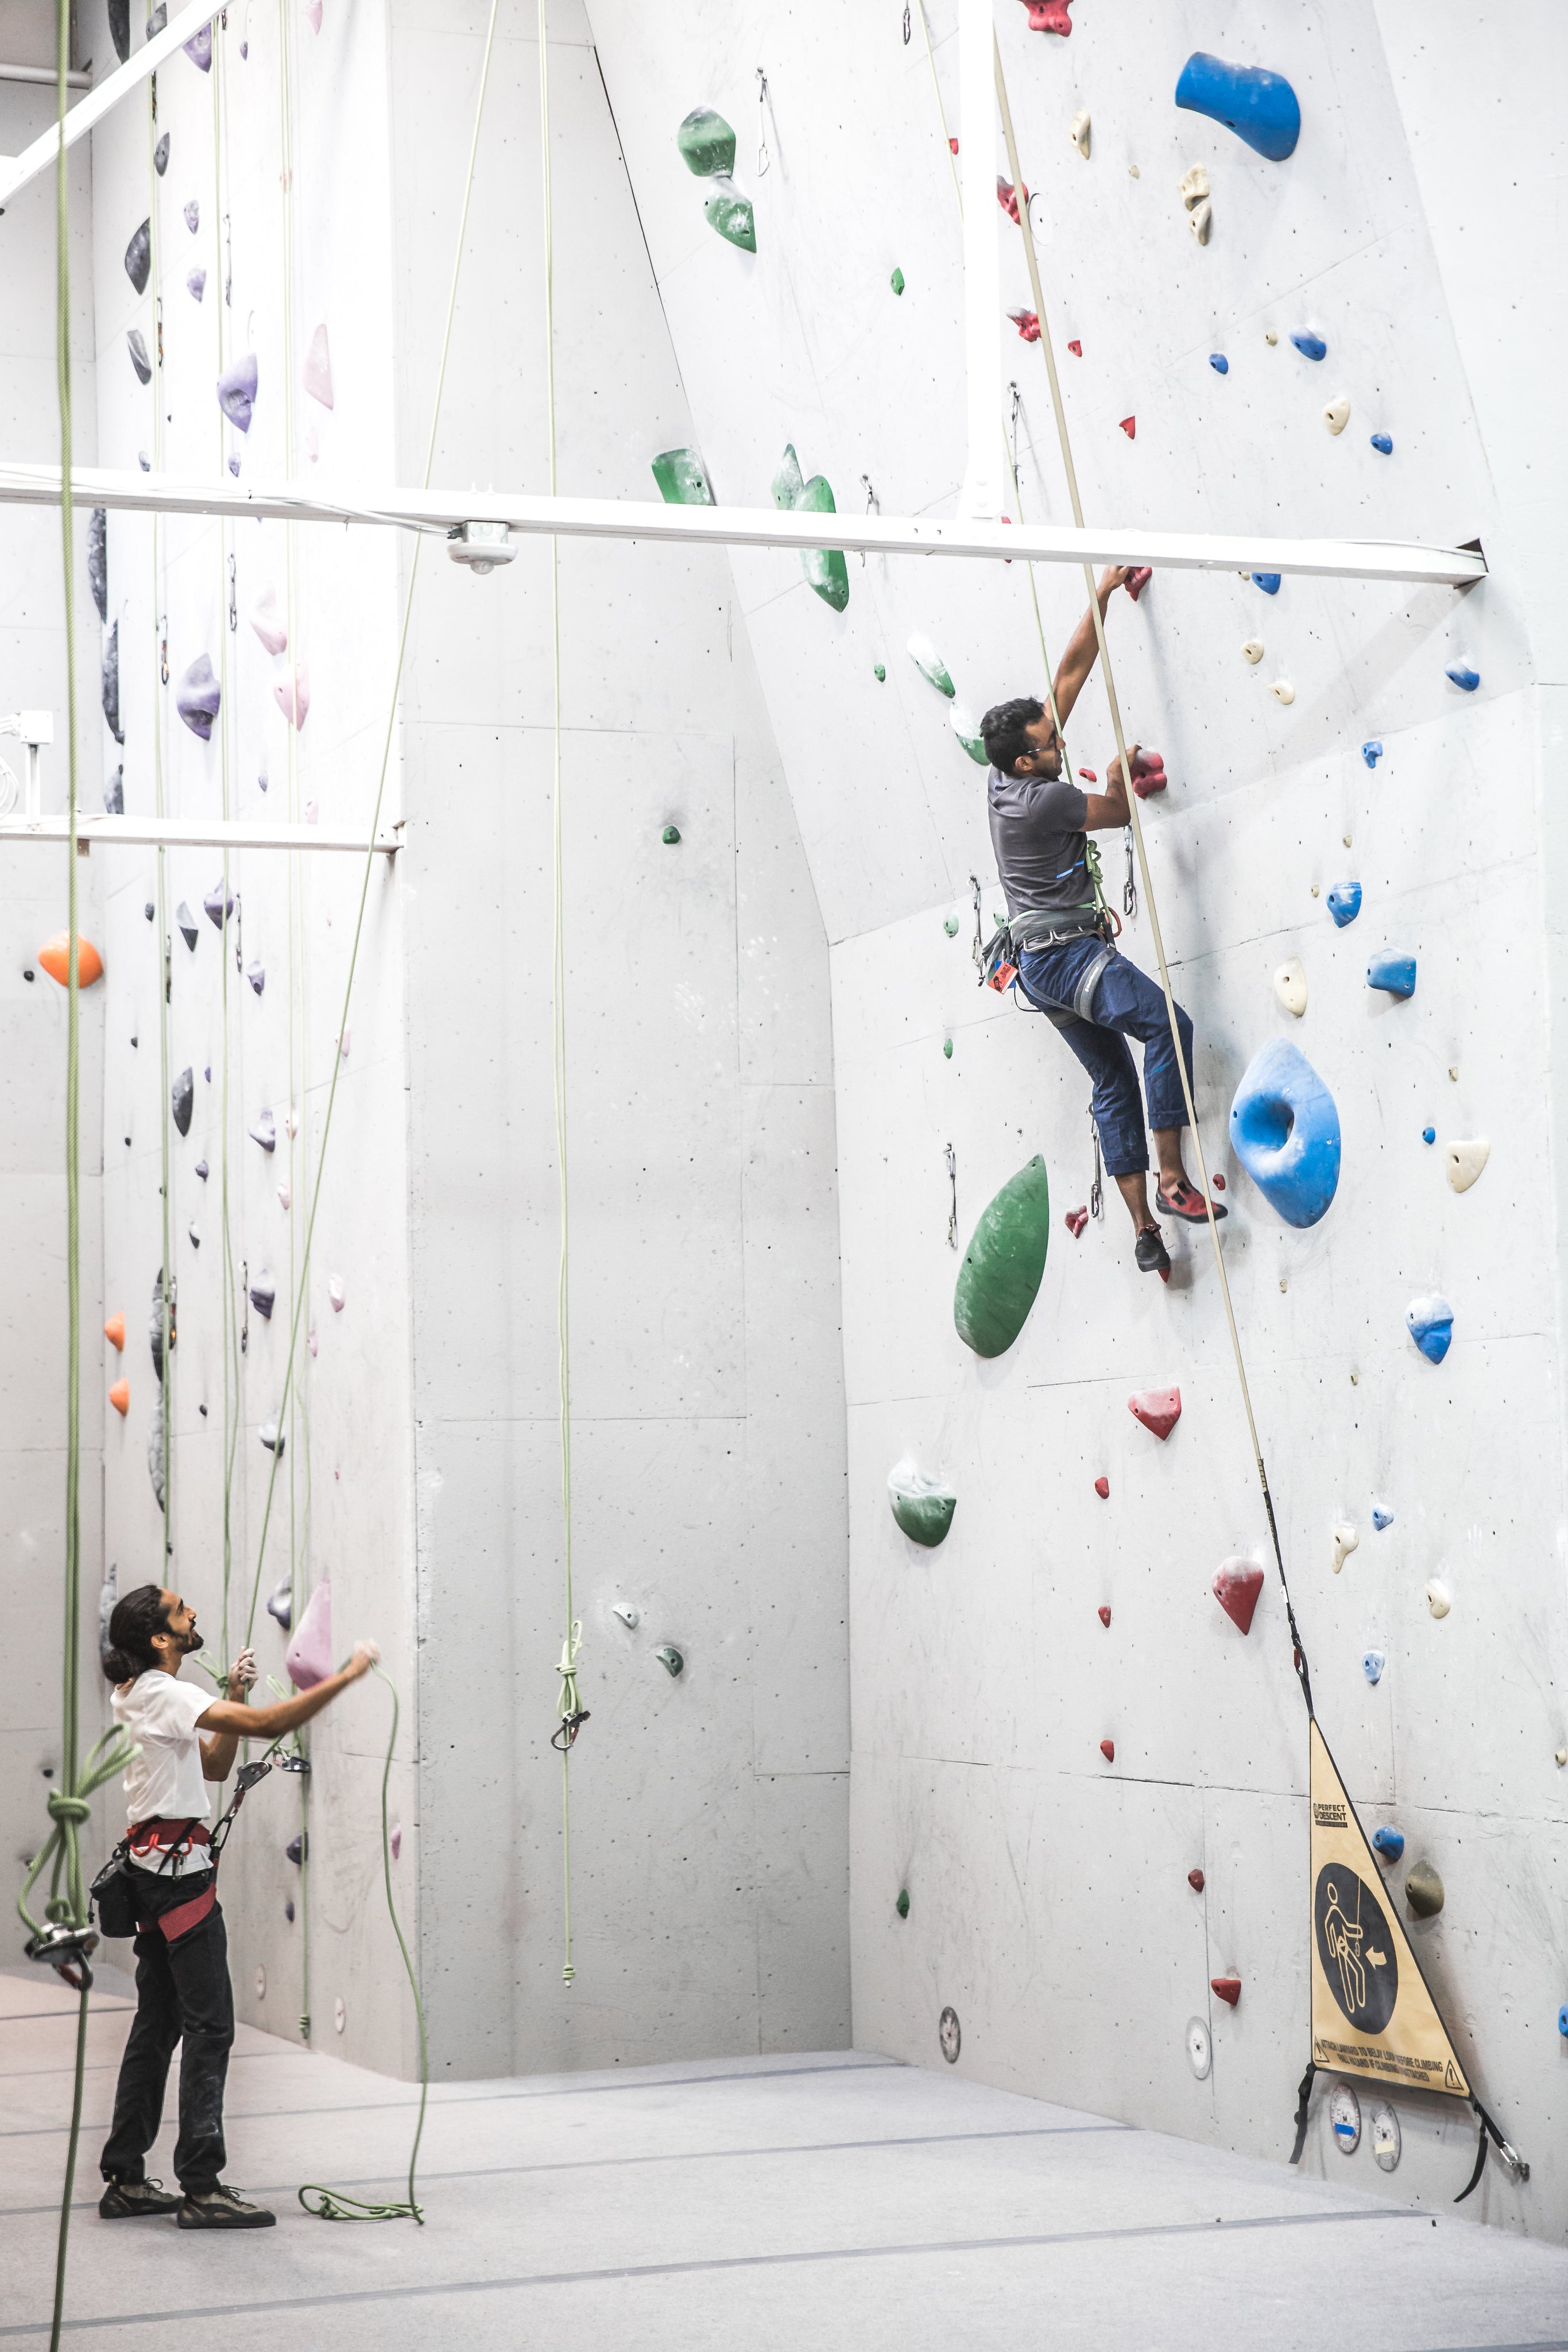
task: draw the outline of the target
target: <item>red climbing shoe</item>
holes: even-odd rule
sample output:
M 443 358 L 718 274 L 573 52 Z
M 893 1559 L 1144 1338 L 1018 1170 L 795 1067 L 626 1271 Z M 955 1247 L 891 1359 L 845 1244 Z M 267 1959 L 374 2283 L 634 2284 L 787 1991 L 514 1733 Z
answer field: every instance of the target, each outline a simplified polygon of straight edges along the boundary
M 1156 1190 L 1155 1205 L 1160 1213 L 1175 1216 L 1194 1223 L 1207 1223 L 1208 1209 L 1201 1193 L 1185 1179 L 1173 1193 L 1167 1193 L 1163 1185 Z M 1215 1202 L 1212 1211 L 1217 1221 L 1224 1219 L 1228 1213 L 1226 1207 Z

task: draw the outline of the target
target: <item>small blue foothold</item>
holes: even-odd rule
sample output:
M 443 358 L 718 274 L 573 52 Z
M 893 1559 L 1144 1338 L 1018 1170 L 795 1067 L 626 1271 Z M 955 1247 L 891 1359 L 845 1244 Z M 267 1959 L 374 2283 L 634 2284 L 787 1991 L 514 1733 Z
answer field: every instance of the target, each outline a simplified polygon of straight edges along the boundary
M 1385 1657 L 1384 1653 L 1378 1650 L 1368 1650 L 1362 1657 L 1363 1670 L 1370 1685 L 1375 1685 L 1380 1680 L 1385 1665 Z
M 1416 960 L 1412 956 L 1385 952 L 1369 961 L 1366 973 L 1366 986 L 1385 992 L 1405 1000 L 1412 997 L 1416 989 Z
M 1262 1047 L 1244 1073 L 1231 1107 L 1229 1123 L 1232 1146 L 1249 1176 L 1281 1218 L 1297 1229 L 1318 1223 L 1333 1202 L 1339 1179 L 1342 1142 L 1339 1118 L 1332 1095 L 1301 1051 L 1286 1038 L 1275 1038 Z
M 1568 2003 L 1560 2007 L 1557 2019 L 1558 2031 L 1563 2037 L 1568 2038 Z
M 1279 593 L 1281 583 L 1281 575 L 1278 573 L 1254 572 L 1250 576 L 1253 583 L 1268 595 L 1273 595 Z
M 1353 881 L 1335 886 L 1328 892 L 1327 904 L 1336 928 L 1344 928 L 1355 919 L 1361 909 L 1363 899 L 1363 889 L 1359 882 Z
M 1392 1522 L 1395 1515 L 1390 1507 L 1374 1503 L 1372 1509 L 1372 1516 L 1375 1528 L 1377 1531 L 1384 1531 Z
M 1392 455 L 1393 443 L 1390 436 L 1379 433 L 1370 436 L 1371 446 L 1381 454 Z
M 1422 1131 L 1422 1139 L 1425 1144 L 1430 1146 L 1436 1143 L 1436 1131 L 1434 1126 L 1428 1125 Z
M 1473 693 L 1479 688 L 1480 681 L 1479 674 L 1466 664 L 1456 664 L 1446 668 L 1445 675 L 1456 687 L 1468 693 Z
M 1309 330 L 1292 332 L 1291 339 L 1294 346 L 1304 356 L 1312 362 L 1321 362 L 1325 358 L 1327 346 L 1322 339 Z
M 1448 1351 L 1452 1336 L 1453 1310 L 1448 1302 L 1437 1294 L 1412 1301 L 1406 1316 L 1407 1327 L 1414 1340 L 1424 1356 L 1433 1363 L 1440 1362 Z
M 1389 1864 L 1396 1864 L 1402 1857 L 1406 1843 L 1404 1834 L 1396 1829 L 1385 1826 L 1375 1832 L 1371 1843 L 1381 1858 Z
M 1363 743 L 1362 755 L 1366 765 L 1370 768 L 1374 768 L 1377 761 L 1383 754 L 1384 747 L 1380 740 L 1373 739 Z
M 1209 354 L 1209 364 L 1214 371 L 1222 375 L 1228 374 L 1228 360 L 1225 354 L 1217 352 Z
M 1259 67 L 1234 64 L 1200 50 L 1190 56 L 1182 68 L 1175 96 L 1175 104 L 1224 124 L 1256 152 L 1273 161 L 1283 161 L 1293 152 L 1300 135 L 1301 110 L 1297 94 L 1286 78 Z

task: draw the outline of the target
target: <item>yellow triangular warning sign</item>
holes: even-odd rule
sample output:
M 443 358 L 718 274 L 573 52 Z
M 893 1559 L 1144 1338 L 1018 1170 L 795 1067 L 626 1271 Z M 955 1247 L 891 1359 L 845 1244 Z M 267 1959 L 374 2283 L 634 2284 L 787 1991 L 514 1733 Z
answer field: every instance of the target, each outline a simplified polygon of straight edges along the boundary
M 1311 1757 L 1312 2005 L 1312 2056 L 1318 2067 L 1366 2074 L 1383 2081 L 1468 2097 L 1469 2086 L 1408 1940 L 1386 1899 L 1377 1864 L 1314 1718 L 1310 1724 Z

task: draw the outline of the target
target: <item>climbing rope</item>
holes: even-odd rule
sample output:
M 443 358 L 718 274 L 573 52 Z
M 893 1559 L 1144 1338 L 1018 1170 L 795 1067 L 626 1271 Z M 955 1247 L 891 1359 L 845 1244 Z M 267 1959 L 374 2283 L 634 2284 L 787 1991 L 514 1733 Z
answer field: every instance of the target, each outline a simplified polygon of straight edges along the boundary
M 396 1686 L 378 1664 L 373 1670 L 391 1693 L 392 1703 L 392 1725 L 384 1760 L 381 1799 L 383 1871 L 387 1905 L 414 2002 L 420 2042 L 421 2087 L 418 2118 L 408 2167 L 407 2200 L 378 2202 L 360 2200 L 316 2184 L 302 2184 L 298 2192 L 301 2205 L 316 2218 L 336 2221 L 380 2221 L 410 2218 L 423 2226 L 424 2216 L 415 2196 L 415 2169 L 425 2115 L 428 2091 L 428 2053 L 424 2016 L 415 1971 L 399 1918 L 392 1891 L 389 1787 L 399 1724 L 400 1706 Z M 320 2200 L 311 2205 L 311 2196 Z
M 563 1983 L 570 1985 L 576 1976 L 571 1956 L 570 1756 L 580 1723 L 588 1718 L 578 1699 L 575 1664 L 581 1626 L 574 1618 L 572 1554 L 569 1206 L 567 1139 L 565 988 L 559 540 L 550 536 L 553 692 L 552 880 L 553 884 L 552 1024 L 555 1125 L 560 1231 L 558 1273 L 558 1382 L 566 1633 L 563 1646 L 559 1714 L 568 1735 L 552 1737 L 561 1754 L 563 1866 Z M 545 299 L 545 349 L 549 485 L 551 499 L 557 495 L 557 444 L 553 343 L 553 254 L 547 0 L 537 0 Z
M 159 1312 L 161 1324 L 160 1443 L 164 1564 L 172 1556 L 174 1483 L 172 1390 L 176 1311 L 171 1246 L 171 1088 L 169 1061 L 169 1003 L 172 983 L 172 939 L 166 904 L 166 852 L 161 844 L 156 850 L 155 930 L 159 957 L 159 1017 L 162 1277 Z M 149 76 L 147 115 L 151 277 L 154 310 L 152 461 L 154 471 L 162 473 L 163 422 L 163 341 L 160 262 L 160 180 L 155 159 L 158 132 L 158 77 Z M 162 739 L 163 694 L 169 684 L 167 624 L 161 564 L 162 540 L 160 516 L 155 510 L 151 520 L 154 625 L 158 642 L 160 677 L 152 697 L 155 814 L 162 819 L 165 814 Z
M 1235 1365 L 1293 1645 L 1294 1666 L 1310 1715 L 1312 1707 L 1308 1664 L 1293 1612 L 1271 1493 L 1262 1453 L 1213 1206 L 1208 1173 L 1185 1055 L 1136 797 L 1134 793 L 1108 644 L 1091 564 L 1085 562 L 1084 570 L 1118 759 L 1126 783 L 1131 827 L 1190 1130 L 1197 1160 Z M 1075 526 L 1083 529 L 1082 509 L 1062 402 L 1028 205 L 1019 202 L 1018 210 L 1059 440 Z M 993 35 L 994 74 L 1009 168 L 1016 189 L 1023 185 L 1000 51 Z

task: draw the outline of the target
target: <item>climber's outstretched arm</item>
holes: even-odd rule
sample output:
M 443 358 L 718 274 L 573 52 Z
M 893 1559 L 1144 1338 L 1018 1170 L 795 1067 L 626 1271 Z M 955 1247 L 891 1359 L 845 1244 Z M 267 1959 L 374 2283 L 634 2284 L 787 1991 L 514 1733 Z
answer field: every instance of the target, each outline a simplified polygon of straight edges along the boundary
M 1063 729 L 1097 658 L 1098 643 L 1092 613 L 1086 610 L 1068 644 L 1057 669 L 1054 683 L 1054 694 L 1058 720 Z M 1112 566 L 1103 572 L 1095 593 L 1101 614 L 1103 617 L 1112 593 L 1127 581 L 1132 567 Z

